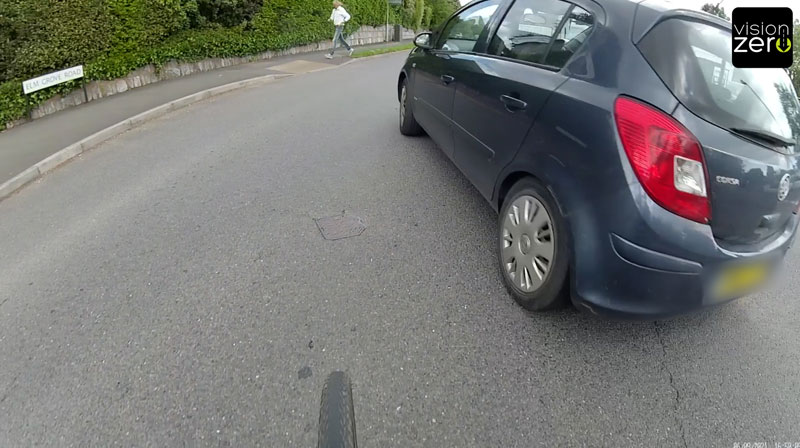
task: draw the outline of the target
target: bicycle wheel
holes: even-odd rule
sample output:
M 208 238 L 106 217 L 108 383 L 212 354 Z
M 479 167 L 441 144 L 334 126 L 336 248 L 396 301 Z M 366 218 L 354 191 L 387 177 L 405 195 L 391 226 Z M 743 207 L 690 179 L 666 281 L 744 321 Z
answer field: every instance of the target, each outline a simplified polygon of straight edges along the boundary
M 346 372 L 336 371 L 330 374 L 324 384 L 321 400 L 318 435 L 318 448 L 356 448 L 356 430 L 351 381 Z

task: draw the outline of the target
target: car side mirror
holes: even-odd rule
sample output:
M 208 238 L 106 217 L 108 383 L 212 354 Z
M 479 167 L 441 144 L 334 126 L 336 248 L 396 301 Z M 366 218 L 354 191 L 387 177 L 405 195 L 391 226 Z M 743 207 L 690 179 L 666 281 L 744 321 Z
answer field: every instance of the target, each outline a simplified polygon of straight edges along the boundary
M 419 48 L 424 49 L 432 49 L 432 33 L 428 32 L 423 32 L 416 36 L 414 40 L 414 45 Z

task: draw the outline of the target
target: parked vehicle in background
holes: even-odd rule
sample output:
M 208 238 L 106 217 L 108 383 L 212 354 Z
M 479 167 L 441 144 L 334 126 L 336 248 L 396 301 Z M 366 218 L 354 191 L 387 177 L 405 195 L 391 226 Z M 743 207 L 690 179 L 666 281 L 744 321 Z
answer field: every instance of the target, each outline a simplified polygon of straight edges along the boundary
M 646 317 L 663 317 L 722 303 L 752 292 L 775 272 L 795 237 L 800 199 L 800 106 L 788 75 L 781 69 L 741 69 L 731 66 L 731 24 L 708 14 L 677 9 L 658 1 L 597 0 L 480 0 L 461 8 L 435 33 L 421 33 L 399 76 L 400 131 L 407 135 L 428 134 L 500 214 L 497 232 L 498 260 L 508 291 L 523 306 L 532 310 L 551 309 L 572 301 L 580 308 L 597 313 Z

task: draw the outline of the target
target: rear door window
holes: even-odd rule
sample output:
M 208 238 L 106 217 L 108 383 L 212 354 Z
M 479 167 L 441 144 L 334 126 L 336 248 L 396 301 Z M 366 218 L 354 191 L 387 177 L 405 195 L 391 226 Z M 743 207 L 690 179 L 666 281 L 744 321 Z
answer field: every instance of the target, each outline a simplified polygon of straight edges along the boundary
M 708 121 L 784 153 L 795 153 L 800 142 L 800 108 L 794 88 L 786 71 L 782 69 L 751 69 L 734 67 L 731 62 L 732 39 L 730 31 L 706 24 L 677 18 L 673 18 L 660 23 L 645 36 L 638 45 L 646 59 L 677 98 L 689 110 Z
M 590 31 L 593 23 L 592 15 L 581 8 L 561 0 L 517 0 L 503 19 L 488 48 L 488 53 L 503 57 L 561 68 L 583 42 Z
M 575 6 L 568 13 L 565 21 L 544 61 L 544 64 L 560 68 L 564 66 L 571 57 L 584 42 L 592 30 L 594 23 L 594 18 L 590 13 L 579 7 Z

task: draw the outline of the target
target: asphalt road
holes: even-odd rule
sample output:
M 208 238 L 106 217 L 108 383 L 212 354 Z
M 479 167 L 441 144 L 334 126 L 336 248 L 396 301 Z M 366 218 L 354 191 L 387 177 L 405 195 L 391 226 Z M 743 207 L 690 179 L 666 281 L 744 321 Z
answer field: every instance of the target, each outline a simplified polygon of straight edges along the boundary
M 800 443 L 800 354 L 798 301 L 800 250 L 790 252 L 785 273 L 767 291 L 712 311 L 658 323 L 608 321 L 571 310 L 541 314 L 528 313 L 511 301 L 501 284 L 494 251 L 495 213 L 428 138 L 403 138 L 397 130 L 396 74 L 405 56 L 396 53 L 229 94 L 177 111 L 109 141 L 0 203 L 0 446 L 315 446 L 321 384 L 329 371 L 347 369 L 354 380 L 359 443 L 365 447 L 687 446 L 732 448 L 736 442 Z M 364 218 L 368 229 L 359 237 L 335 241 L 323 240 L 313 219 L 343 213 Z

